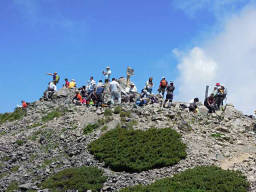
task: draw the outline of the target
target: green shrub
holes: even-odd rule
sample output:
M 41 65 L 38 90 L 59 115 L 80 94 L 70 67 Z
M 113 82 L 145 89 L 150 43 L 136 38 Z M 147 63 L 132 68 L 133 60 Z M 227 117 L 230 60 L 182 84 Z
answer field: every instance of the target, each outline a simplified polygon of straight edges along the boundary
M 131 112 L 129 111 L 121 111 L 120 113 L 120 117 L 130 117 L 131 116 Z
M 248 180 L 247 182 L 246 177 L 241 174 L 241 172 L 231 171 L 230 170 L 226 171 L 219 168 L 215 166 L 203 166 L 190 169 L 175 175 L 171 178 L 167 178 L 159 180 L 152 184 L 147 186 L 138 185 L 138 186 L 126 188 L 121 190 L 120 192 L 157 192 L 161 191 L 166 192 L 164 191 L 187 192 L 247 192 L 249 185 Z
M 14 182 L 11 182 L 7 188 L 7 192 L 12 192 L 18 190 L 18 183 L 16 181 L 12 181 Z
M 58 118 L 62 116 L 64 114 L 62 112 L 57 109 L 53 111 L 42 117 L 42 121 L 45 122 L 47 122 L 53 120 L 54 118 Z
M 123 109 L 119 106 L 116 106 L 114 109 L 114 113 L 116 114 L 120 114 L 122 110 Z
M 104 116 L 112 116 L 112 110 L 110 109 L 105 109 L 104 114 Z
M 103 126 L 101 129 L 101 131 L 106 131 L 108 128 L 108 126 Z
M 16 140 L 16 145 L 17 143 L 20 147 L 21 146 L 26 142 L 23 140 Z
M 83 132 L 85 135 L 90 133 L 94 130 L 98 128 L 100 125 L 97 123 L 93 124 L 88 124 L 88 125 L 84 127 Z
M 92 154 L 100 161 L 104 161 L 106 166 L 109 166 L 112 170 L 117 171 L 138 172 L 154 168 L 158 168 L 173 165 L 177 163 L 182 159 L 186 158 L 186 146 L 181 141 L 181 137 L 176 131 L 169 128 L 161 129 L 150 129 L 146 131 L 122 129 L 118 127 L 110 131 L 105 134 L 98 139 L 94 141 L 89 145 L 89 149 Z
M 22 118 L 26 115 L 26 110 L 25 110 L 21 108 L 17 108 L 13 111 L 15 112 L 9 113 L 0 114 L 0 124 L 4 123 L 8 121 L 13 121 L 18 120 Z
M 98 169 L 94 167 L 88 167 L 82 166 L 84 167 L 76 168 L 72 168 L 66 169 L 52 176 L 46 180 L 41 184 L 42 188 L 47 188 L 53 191 L 61 191 L 59 192 L 70 190 L 78 190 L 79 192 L 88 191 L 86 190 L 98 191 L 102 188 L 103 184 L 106 180 L 106 177 L 102 176 L 103 172 L 103 171 Z

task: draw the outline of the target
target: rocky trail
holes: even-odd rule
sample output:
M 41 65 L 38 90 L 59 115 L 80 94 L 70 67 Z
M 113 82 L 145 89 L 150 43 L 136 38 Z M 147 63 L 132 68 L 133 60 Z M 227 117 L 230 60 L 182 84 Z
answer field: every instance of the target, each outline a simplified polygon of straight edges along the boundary
M 118 190 L 124 187 L 140 184 L 149 184 L 158 179 L 170 176 L 174 174 L 199 165 L 217 165 L 224 169 L 239 170 L 247 177 L 251 185 L 250 192 L 256 191 L 256 148 L 255 119 L 245 116 L 231 105 L 227 105 L 226 110 L 215 114 L 208 114 L 207 109 L 203 106 L 199 106 L 199 114 L 194 114 L 180 108 L 181 103 L 177 102 L 170 108 L 162 108 L 157 104 L 150 105 L 142 107 L 136 107 L 132 104 L 124 104 L 121 106 L 123 110 L 130 113 L 129 117 L 120 117 L 120 114 L 113 114 L 109 116 L 104 115 L 105 108 L 100 108 L 81 106 L 76 106 L 70 103 L 70 94 L 62 90 L 58 94 L 58 98 L 54 101 L 38 101 L 34 103 L 28 108 L 26 117 L 12 122 L 7 122 L 0 125 L 0 191 L 5 191 L 11 183 L 16 182 L 19 191 L 36 190 L 40 190 L 40 183 L 49 176 L 65 168 L 83 166 L 81 165 L 95 166 L 103 169 L 105 174 L 108 178 L 104 185 L 102 191 L 113 191 Z M 98 138 L 107 131 L 114 128 L 120 123 L 124 129 L 129 126 L 131 121 L 134 129 L 139 129 L 146 130 L 153 127 L 160 128 L 171 127 L 181 134 L 183 142 L 187 145 L 187 158 L 181 161 L 175 166 L 161 168 L 137 173 L 115 172 L 104 166 L 104 164 L 97 161 L 87 150 L 87 145 L 94 140 Z M 99 127 L 89 134 L 85 134 L 83 130 L 89 123 L 93 124 L 104 121 Z M 49 120 L 42 119 L 53 111 L 59 111 L 59 116 Z

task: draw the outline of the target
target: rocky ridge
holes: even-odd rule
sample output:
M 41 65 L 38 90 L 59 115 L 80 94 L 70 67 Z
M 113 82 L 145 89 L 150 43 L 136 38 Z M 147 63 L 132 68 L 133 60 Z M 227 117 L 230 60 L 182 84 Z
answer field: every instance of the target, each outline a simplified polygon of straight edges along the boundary
M 172 108 L 162 108 L 157 104 L 148 105 L 143 107 L 136 107 L 132 104 L 122 104 L 122 109 L 131 113 L 130 117 L 122 117 L 118 114 L 114 114 L 98 128 L 89 134 L 84 134 L 83 130 L 86 125 L 107 119 L 104 115 L 104 108 L 100 108 L 72 105 L 71 100 L 74 90 L 61 89 L 56 95 L 54 101 L 38 101 L 32 104 L 27 110 L 27 115 L 22 119 L 11 122 L 7 122 L 0 125 L 0 191 L 5 191 L 11 183 L 15 183 L 19 191 L 33 190 L 41 190 L 39 184 L 47 177 L 65 168 L 85 165 L 98 167 L 104 170 L 104 175 L 108 176 L 108 180 L 104 184 L 102 191 L 113 191 L 118 190 L 124 187 L 140 184 L 149 184 L 158 179 L 171 176 L 188 168 L 200 165 L 216 165 L 225 169 L 240 170 L 246 175 L 251 185 L 250 191 L 256 191 L 256 140 L 255 119 L 244 115 L 235 109 L 233 105 L 229 104 L 226 106 L 224 111 L 219 111 L 215 114 L 208 114 L 207 109 L 203 106 L 199 106 L 199 114 L 190 113 L 180 107 L 181 102 L 174 102 Z M 175 166 L 145 171 L 138 173 L 115 172 L 105 167 L 103 163 L 98 162 L 87 150 L 87 145 L 92 141 L 98 138 L 107 131 L 114 128 L 121 122 L 124 129 L 130 121 L 135 121 L 133 128 L 145 130 L 152 127 L 161 128 L 171 127 L 181 134 L 183 142 L 187 145 L 187 158 L 181 161 Z M 54 111 L 59 111 L 59 116 L 51 120 L 42 120 L 42 118 Z

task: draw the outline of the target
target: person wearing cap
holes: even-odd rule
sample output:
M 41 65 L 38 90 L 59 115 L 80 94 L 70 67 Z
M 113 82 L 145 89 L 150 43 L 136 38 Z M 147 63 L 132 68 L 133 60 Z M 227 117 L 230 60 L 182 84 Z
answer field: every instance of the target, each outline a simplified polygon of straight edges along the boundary
M 169 102 L 168 105 L 168 106 L 172 103 L 173 99 L 173 93 L 175 89 L 174 83 L 172 81 L 168 86 L 167 84 L 166 92 L 167 90 L 166 98 L 164 102 L 163 107 L 165 107 L 165 105 L 168 101 Z
M 59 74 L 58 76 L 57 72 L 53 72 L 55 73 L 49 73 L 47 74 L 53 77 L 53 83 L 54 81 L 56 86 L 57 85 L 60 79 Z
M 76 82 L 73 78 L 69 84 L 69 88 L 75 88 L 76 86 Z
M 134 102 L 135 96 L 136 98 L 137 89 L 134 83 L 131 83 L 130 85 L 129 94 L 129 98 L 130 102 Z
M 158 91 L 160 95 L 161 93 L 163 98 L 164 98 L 165 91 L 168 84 L 168 83 L 165 78 L 166 77 L 162 77 L 162 81 L 161 79 L 160 83 Z
M 110 82 L 111 71 L 109 66 L 107 66 L 106 69 L 107 70 L 102 72 L 105 77 L 106 80 L 107 78 Z

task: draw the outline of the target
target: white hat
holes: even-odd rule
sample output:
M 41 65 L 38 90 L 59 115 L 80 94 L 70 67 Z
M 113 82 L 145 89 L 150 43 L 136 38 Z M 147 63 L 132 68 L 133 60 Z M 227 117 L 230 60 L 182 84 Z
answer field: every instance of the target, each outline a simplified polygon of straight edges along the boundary
M 162 75 L 162 79 L 165 79 L 164 75 L 163 77 Z
M 110 69 L 109 65 L 108 67 L 107 65 L 106 69 Z

